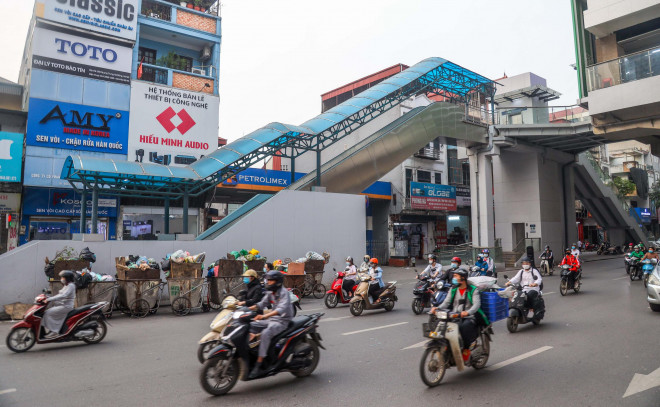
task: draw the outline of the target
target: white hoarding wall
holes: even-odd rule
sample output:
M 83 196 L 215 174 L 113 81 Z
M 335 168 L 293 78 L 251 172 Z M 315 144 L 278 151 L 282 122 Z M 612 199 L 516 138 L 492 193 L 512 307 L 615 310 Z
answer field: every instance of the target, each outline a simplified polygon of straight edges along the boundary
M 35 8 L 37 17 L 106 35 L 111 35 L 132 41 L 136 40 L 138 14 L 138 0 L 37 0 Z
M 116 45 L 57 31 L 36 27 L 33 40 L 33 67 L 45 70 L 124 84 L 130 84 L 130 75 L 132 63 L 132 48 Z
M 187 165 L 212 152 L 217 149 L 219 110 L 219 97 L 208 94 L 177 89 L 134 81 L 131 86 L 131 118 L 129 128 L 128 155 L 129 161 L 150 162 L 166 165 Z

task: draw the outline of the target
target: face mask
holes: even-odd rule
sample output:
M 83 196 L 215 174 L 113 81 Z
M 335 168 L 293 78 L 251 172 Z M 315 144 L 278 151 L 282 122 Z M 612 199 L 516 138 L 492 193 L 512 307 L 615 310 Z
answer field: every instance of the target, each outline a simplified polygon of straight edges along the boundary
M 455 278 L 452 278 L 452 284 L 456 286 L 459 285 L 459 281 Z
M 61 279 L 61 283 L 64 285 L 68 284 L 67 283 L 67 280 L 65 279 Z
M 456 263 L 451 263 L 451 267 L 453 268 L 457 268 L 458 266 L 458 264 Z
M 277 284 L 267 284 L 266 287 L 266 289 L 273 292 L 278 291 L 278 289 Z
M 268 271 L 269 271 L 265 266 L 263 270 L 266 274 Z
M 653 253 L 654 251 L 653 250 L 649 250 L 649 253 Z
M 243 282 L 246 284 L 250 283 L 250 277 L 243 277 Z
M 432 265 L 433 263 L 433 261 L 431 260 L 429 260 L 429 264 Z
M 531 267 L 531 265 L 524 265 L 521 267 L 525 270 L 529 270 Z
M 577 247 L 573 246 L 572 249 L 575 249 Z

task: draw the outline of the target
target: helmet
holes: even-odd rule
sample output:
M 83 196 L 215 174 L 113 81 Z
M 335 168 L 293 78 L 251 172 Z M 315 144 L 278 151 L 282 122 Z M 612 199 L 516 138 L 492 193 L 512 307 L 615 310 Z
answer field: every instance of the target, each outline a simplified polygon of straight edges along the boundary
M 487 254 L 489 254 L 489 249 L 485 248 L 487 249 L 483 249 L 482 252 L 482 253 Z
M 276 291 L 278 290 L 282 287 L 283 281 L 283 276 L 281 272 L 273 270 L 266 273 L 265 279 L 268 280 L 274 280 L 275 284 L 271 285 L 267 285 L 266 288 L 272 291 Z
M 353 263 L 353 258 L 350 256 L 349 255 L 346 259 L 347 262 L 349 262 Z
M 633 246 L 633 243 L 629 243 L 629 246 Z
M 462 269 L 457 269 L 453 271 L 452 270 L 452 274 L 457 274 L 464 278 L 462 279 L 467 279 L 468 277 L 468 272 Z
M 248 269 L 250 270 L 245 271 L 242 276 L 245 277 L 251 277 L 255 279 L 258 279 L 258 275 L 256 271 L 252 269 Z
M 437 256 L 434 254 L 432 253 L 428 255 L 429 260 L 430 259 L 437 260 Z
M 568 254 L 572 253 L 570 248 L 566 248 L 565 251 L 566 254 Z
M 363 258 L 365 262 L 369 262 L 370 258 L 371 257 L 367 254 L 366 253 L 363 257 Z
M 378 262 L 378 259 L 374 257 L 375 258 L 372 258 L 370 259 L 370 263 L 376 264 L 377 266 Z
M 460 266 L 462 262 L 461 258 L 459 257 L 453 257 L 451 260 L 452 263 L 456 262 Z
M 545 250 L 549 250 L 550 248 L 549 244 L 548 246 L 547 244 L 545 247 Z
M 528 262 L 526 263 L 531 263 L 531 259 L 528 257 L 526 256 L 521 259 L 521 263 Z
M 64 270 L 59 273 L 59 276 L 65 278 L 68 284 L 74 282 L 74 276 L 75 278 L 74 272 L 68 270 Z

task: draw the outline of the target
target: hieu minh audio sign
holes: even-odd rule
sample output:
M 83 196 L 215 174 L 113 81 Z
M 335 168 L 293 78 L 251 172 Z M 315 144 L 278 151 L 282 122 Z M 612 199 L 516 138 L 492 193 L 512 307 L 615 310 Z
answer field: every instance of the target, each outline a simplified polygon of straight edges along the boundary
M 129 112 L 123 111 L 87 106 L 34 98 L 30 98 L 30 112 L 27 125 L 26 144 L 30 146 L 61 148 L 119 154 L 126 154 L 129 119 Z
M 135 42 L 137 29 L 138 11 L 138 0 L 36 0 L 35 13 L 38 17 L 83 29 L 123 38 Z
M 33 43 L 33 67 L 45 70 L 124 84 L 130 84 L 130 76 L 132 61 L 132 52 L 131 48 L 98 41 L 65 33 L 35 27 L 35 31 Z
M 411 182 L 410 192 L 411 190 L 411 208 L 413 209 L 454 211 L 457 209 L 456 198 L 456 187 L 446 185 Z
M 131 114 L 135 119 L 130 122 L 128 149 L 128 159 L 132 161 L 157 163 L 165 165 L 187 165 L 212 152 L 217 150 L 219 98 L 209 94 L 165 87 L 136 81 L 131 84 Z

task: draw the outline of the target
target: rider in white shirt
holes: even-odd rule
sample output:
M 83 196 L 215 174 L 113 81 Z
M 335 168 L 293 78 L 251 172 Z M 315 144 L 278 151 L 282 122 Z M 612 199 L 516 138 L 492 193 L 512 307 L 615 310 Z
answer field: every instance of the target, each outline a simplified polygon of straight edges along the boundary
M 579 258 L 580 254 L 580 250 L 577 248 L 575 244 L 574 243 L 571 247 L 571 253 L 572 253 L 574 257 Z
M 425 276 L 433 280 L 435 280 L 439 278 L 441 274 L 442 269 L 442 265 L 436 262 L 437 258 L 436 254 L 429 254 L 428 257 L 429 264 L 421 274 L 417 277 L 418 279 Z

